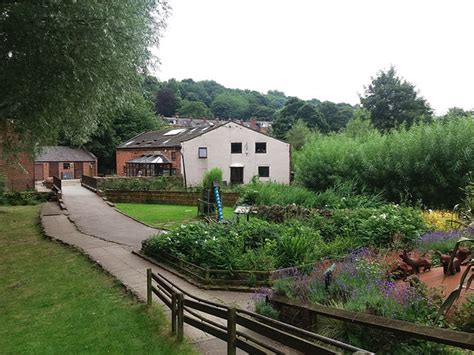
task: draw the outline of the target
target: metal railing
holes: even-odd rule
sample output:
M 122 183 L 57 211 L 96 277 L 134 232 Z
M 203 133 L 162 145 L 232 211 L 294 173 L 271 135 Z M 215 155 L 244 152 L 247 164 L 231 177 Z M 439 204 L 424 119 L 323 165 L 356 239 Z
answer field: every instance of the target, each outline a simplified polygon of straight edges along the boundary
M 342 351 L 361 354 L 372 354 L 367 351 L 290 325 L 255 313 L 209 301 L 192 295 L 172 283 L 160 274 L 153 273 L 151 269 L 147 269 L 147 304 L 151 305 L 154 294 L 171 310 L 171 330 L 180 342 L 184 336 L 184 323 L 188 324 L 226 342 L 227 346 L 227 354 L 236 354 L 237 348 L 252 354 L 285 354 L 284 348 L 290 348 L 306 354 L 336 354 Z

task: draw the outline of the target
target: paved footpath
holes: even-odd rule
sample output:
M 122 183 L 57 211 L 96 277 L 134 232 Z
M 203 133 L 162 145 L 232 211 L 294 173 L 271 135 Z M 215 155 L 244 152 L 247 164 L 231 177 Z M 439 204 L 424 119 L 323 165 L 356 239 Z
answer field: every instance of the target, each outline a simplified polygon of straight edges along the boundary
M 41 221 L 46 235 L 51 238 L 75 247 L 85 254 L 118 280 L 141 300 L 146 301 L 146 269 L 151 268 L 155 273 L 159 273 L 182 289 L 194 295 L 211 301 L 248 309 L 251 304 L 252 293 L 221 291 L 202 290 L 171 273 L 131 253 L 131 250 L 138 250 L 141 240 L 160 231 L 145 226 L 121 214 L 107 204 L 95 194 L 79 186 L 66 186 L 62 188 L 64 202 L 68 210 L 60 210 L 57 203 L 49 202 L 42 205 L 41 214 Z M 226 343 L 189 325 L 185 324 L 185 335 L 197 351 L 204 354 L 226 354 Z M 225 326 L 225 321 L 206 315 L 207 317 Z M 170 310 L 164 306 L 165 315 L 170 319 Z M 156 296 L 153 302 L 163 304 Z M 283 347 L 279 347 L 287 353 L 292 351 Z M 100 221 L 104 217 L 108 221 Z M 274 346 L 280 346 L 272 342 Z
M 160 232 L 160 230 L 148 227 L 118 212 L 105 203 L 103 199 L 96 194 L 82 187 L 78 182 L 72 183 L 64 179 L 62 188 L 63 200 L 69 213 L 69 217 L 74 223 L 80 231 L 93 236 L 125 245 L 135 249 L 139 249 L 141 245 L 141 241 L 145 239 L 149 236 Z

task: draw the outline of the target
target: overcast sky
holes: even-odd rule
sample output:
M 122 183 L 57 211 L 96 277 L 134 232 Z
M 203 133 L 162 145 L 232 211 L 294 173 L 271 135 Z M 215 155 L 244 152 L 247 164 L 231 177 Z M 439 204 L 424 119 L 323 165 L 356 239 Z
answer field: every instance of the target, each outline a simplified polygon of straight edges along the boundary
M 214 80 L 227 87 L 262 91 L 279 90 L 288 95 L 308 99 L 312 98 L 355 104 L 359 102 L 359 94 L 378 70 L 387 68 L 392 64 L 396 66 L 399 74 L 413 84 L 439 114 L 454 106 L 470 109 L 474 108 L 473 86 L 474 82 L 474 0 L 356 0 L 168 0 L 173 9 L 157 55 L 162 62 L 155 74 L 162 80 L 191 78 L 195 80 Z

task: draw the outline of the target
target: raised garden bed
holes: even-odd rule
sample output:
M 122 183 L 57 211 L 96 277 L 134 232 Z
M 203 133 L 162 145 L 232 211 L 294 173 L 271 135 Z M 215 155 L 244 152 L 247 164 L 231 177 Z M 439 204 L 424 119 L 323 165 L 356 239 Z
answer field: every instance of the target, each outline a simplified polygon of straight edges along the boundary
M 136 254 L 146 258 L 147 260 L 169 266 L 168 270 L 186 279 L 191 279 L 193 284 L 206 289 L 236 289 L 240 290 L 254 291 L 256 287 L 265 286 L 270 286 L 274 278 L 286 273 L 289 269 L 302 271 L 313 268 L 313 264 L 303 265 L 295 267 L 273 270 L 222 270 L 218 269 L 204 268 L 184 260 L 165 253 L 154 253 L 142 251 Z

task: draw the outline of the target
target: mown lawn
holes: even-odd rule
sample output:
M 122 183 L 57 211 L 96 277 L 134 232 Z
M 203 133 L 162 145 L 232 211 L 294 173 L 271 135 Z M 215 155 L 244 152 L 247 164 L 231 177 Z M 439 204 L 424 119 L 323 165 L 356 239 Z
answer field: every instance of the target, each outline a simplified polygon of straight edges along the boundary
M 123 291 L 114 280 L 88 261 L 83 255 L 73 249 L 45 239 L 40 234 L 38 223 L 39 206 L 19 206 L 17 207 L 0 207 L 0 354 L 26 354 L 30 353 L 45 354 L 105 353 L 130 354 L 188 354 L 192 353 L 188 345 L 178 345 L 169 336 L 169 327 L 160 308 L 148 309 Z
M 182 224 L 193 222 L 198 220 L 197 215 L 197 206 L 168 205 L 152 204 L 126 203 L 116 203 L 115 206 L 123 212 L 128 215 L 150 225 L 158 228 L 173 229 Z M 224 207 L 223 210 L 224 218 L 229 219 L 233 217 L 233 208 L 229 207 Z

